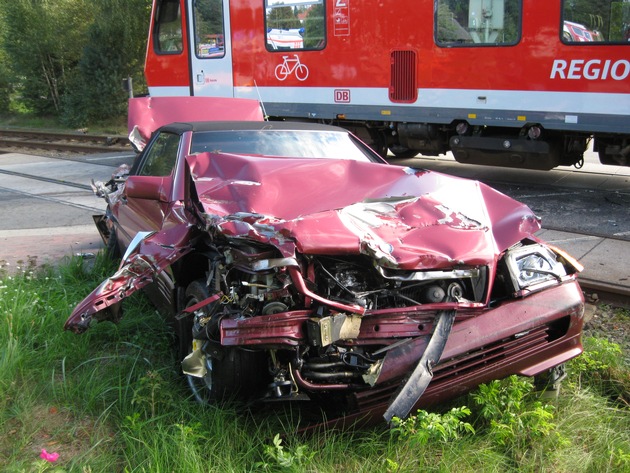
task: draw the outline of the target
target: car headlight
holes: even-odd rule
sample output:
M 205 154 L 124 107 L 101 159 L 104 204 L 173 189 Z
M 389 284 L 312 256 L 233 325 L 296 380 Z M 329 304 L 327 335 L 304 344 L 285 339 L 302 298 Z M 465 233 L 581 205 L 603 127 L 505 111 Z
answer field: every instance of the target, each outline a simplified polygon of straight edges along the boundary
M 555 254 L 548 248 L 539 244 L 535 244 L 511 249 L 506 253 L 505 259 L 515 290 L 521 290 L 542 283 L 552 280 L 559 280 L 567 274 L 565 268 L 557 259 Z

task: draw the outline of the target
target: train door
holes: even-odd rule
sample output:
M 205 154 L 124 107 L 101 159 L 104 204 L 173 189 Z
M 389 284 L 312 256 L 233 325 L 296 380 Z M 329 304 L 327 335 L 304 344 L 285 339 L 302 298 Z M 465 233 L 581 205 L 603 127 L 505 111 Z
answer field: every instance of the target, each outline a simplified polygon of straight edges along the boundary
M 198 96 L 233 97 L 233 82 L 231 37 L 229 11 L 229 0 L 192 0 L 188 20 L 189 41 L 191 64 L 191 91 L 193 95 Z

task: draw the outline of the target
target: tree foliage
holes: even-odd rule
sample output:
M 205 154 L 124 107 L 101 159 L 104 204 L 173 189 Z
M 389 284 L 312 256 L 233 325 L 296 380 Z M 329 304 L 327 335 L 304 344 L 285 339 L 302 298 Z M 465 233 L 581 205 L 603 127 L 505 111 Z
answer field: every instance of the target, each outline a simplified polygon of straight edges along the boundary
M 275 6 L 267 15 L 267 27 L 274 29 L 285 29 L 300 28 L 300 23 L 292 6 Z
M 224 16 L 223 11 L 223 4 L 219 1 L 211 1 L 207 2 L 196 2 L 195 7 L 197 15 L 196 34 L 200 36 L 207 35 L 216 34 L 223 31 L 223 20 Z
M 604 40 L 622 40 L 620 26 L 623 24 L 622 11 L 623 2 L 607 0 L 566 0 L 563 4 L 563 20 L 575 22 L 583 25 L 593 31 L 597 31 L 603 34 Z M 626 4 L 626 10 L 630 7 Z
M 441 0 L 437 1 L 438 13 L 437 37 L 440 42 L 469 43 L 473 42 L 504 43 L 514 43 L 518 41 L 521 12 L 521 3 L 517 0 L 507 0 L 497 3 L 495 8 L 502 9 L 502 23 L 498 29 L 498 36 L 487 39 L 479 38 L 475 40 L 471 32 L 477 29 L 470 22 L 470 10 L 473 4 L 468 0 Z
M 72 86 L 64 98 L 64 108 L 61 115 L 63 121 L 70 126 L 81 126 L 88 123 L 119 116 L 125 115 L 127 94 L 122 88 L 122 79 L 131 77 L 139 90 L 144 83 L 142 68 L 146 43 L 146 33 L 148 29 L 150 8 L 150 0 L 96 0 L 92 2 L 96 15 L 87 32 L 85 47 L 70 80 Z
M 326 37 L 325 32 L 325 13 L 323 4 L 311 6 L 307 13 L 305 20 L 304 47 L 309 48 L 313 48 L 322 47 Z
M 9 109 L 10 97 L 12 90 L 9 65 L 9 61 L 4 47 L 5 37 L 1 32 L 6 30 L 4 18 L 0 11 L 0 88 L 0 113 L 6 113 Z
M 86 28 L 91 22 L 93 13 L 89 0 L 3 0 L 0 5 L 4 22 L 3 52 L 11 66 L 10 71 L 12 82 L 17 85 L 25 104 L 38 113 L 59 113 L 61 98 L 66 90 L 68 74 L 77 65 L 85 39 Z
M 151 0 L 0 0 L 0 112 L 6 111 L 11 95 L 28 110 L 39 115 L 51 115 L 63 118 L 68 124 L 77 125 L 93 120 L 124 114 L 127 96 L 121 89 L 121 78 L 131 76 L 140 87 L 144 84 L 142 71 Z

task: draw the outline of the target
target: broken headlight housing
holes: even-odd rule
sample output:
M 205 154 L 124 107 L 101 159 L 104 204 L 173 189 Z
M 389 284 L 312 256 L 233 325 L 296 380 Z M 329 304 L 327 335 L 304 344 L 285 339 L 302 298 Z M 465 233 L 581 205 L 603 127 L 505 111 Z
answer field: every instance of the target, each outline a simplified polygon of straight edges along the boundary
M 565 267 L 558 261 L 555 253 L 547 247 L 539 244 L 535 244 L 509 249 L 505 256 L 505 260 L 512 282 L 513 288 L 518 291 L 530 288 L 539 284 L 554 280 L 559 281 L 567 274 Z

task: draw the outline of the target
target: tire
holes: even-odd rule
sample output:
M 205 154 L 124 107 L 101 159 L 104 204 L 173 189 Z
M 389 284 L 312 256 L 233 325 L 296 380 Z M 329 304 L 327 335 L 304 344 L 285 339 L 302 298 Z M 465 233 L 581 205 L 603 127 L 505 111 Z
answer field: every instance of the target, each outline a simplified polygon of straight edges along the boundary
M 116 260 L 121 258 L 122 254 L 115 229 L 111 228 L 109 233 L 105 250 L 106 255 L 109 259 Z
M 253 397 L 261 391 L 265 384 L 267 369 L 267 360 L 264 352 L 244 350 L 237 347 L 226 347 L 221 350 L 220 357 L 205 355 L 206 374 L 201 378 L 189 375 L 185 375 L 189 387 L 197 402 L 206 403 L 222 402 Z M 189 316 L 177 322 L 178 340 L 180 360 L 182 360 L 192 352 L 193 340 L 192 334 L 193 328 L 193 317 Z M 189 307 L 209 297 L 210 293 L 203 280 L 195 280 L 187 287 L 185 295 L 185 307 Z

